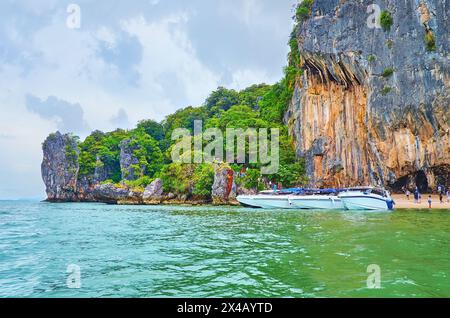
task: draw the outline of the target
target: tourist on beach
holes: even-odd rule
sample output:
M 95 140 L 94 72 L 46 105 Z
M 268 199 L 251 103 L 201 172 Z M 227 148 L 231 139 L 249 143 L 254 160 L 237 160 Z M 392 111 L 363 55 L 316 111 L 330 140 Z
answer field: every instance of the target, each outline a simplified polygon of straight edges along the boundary
M 414 193 L 414 203 L 420 203 L 421 195 L 418 189 L 416 187 L 416 189 Z
M 410 200 L 410 192 L 407 188 L 406 192 L 406 196 L 408 201 Z
M 432 197 L 433 196 L 429 195 L 428 200 L 429 207 L 431 210 L 432 206 Z
M 439 191 L 439 195 L 440 203 L 443 204 L 444 203 L 443 198 L 443 191 L 441 191 L 440 193 Z
M 447 203 L 450 203 L 450 187 L 449 190 L 447 192 Z

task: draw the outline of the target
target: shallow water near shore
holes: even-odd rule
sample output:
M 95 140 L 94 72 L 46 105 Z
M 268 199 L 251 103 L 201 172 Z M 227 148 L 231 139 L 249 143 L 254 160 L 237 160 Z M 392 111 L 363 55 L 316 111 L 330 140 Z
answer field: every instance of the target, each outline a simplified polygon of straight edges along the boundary
M 254 210 L 237 207 L 115 206 L 100 204 L 56 204 L 20 201 L 2 201 L 0 205 L 0 297 L 436 297 L 450 297 L 450 210 L 398 210 L 392 213 L 312 211 Z M 77 264 L 81 270 L 81 289 L 71 289 L 66 286 L 68 264 Z M 367 289 L 367 266 L 377 264 L 381 270 L 381 289 Z

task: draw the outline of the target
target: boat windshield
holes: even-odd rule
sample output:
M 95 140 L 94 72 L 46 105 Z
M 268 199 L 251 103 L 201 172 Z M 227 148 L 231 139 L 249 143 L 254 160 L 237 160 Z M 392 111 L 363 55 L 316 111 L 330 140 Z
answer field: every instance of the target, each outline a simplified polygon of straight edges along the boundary
M 366 187 L 357 187 L 353 188 L 350 188 L 345 191 L 357 191 L 362 192 L 367 194 L 372 193 L 370 194 L 375 194 L 380 196 L 387 197 L 386 191 L 385 190 L 380 188 Z
M 376 189 L 372 189 L 371 193 L 385 197 L 386 195 L 385 191 L 384 190 L 375 188 Z
M 290 189 L 284 189 L 275 191 L 271 190 L 268 190 L 259 192 L 259 194 L 268 195 L 311 195 L 315 194 L 330 195 L 337 195 L 340 191 L 341 193 L 341 189 L 337 189 L 331 188 L 327 189 L 305 188 L 292 188 Z
M 381 188 L 369 187 L 355 187 L 353 188 L 338 189 L 334 188 L 321 189 L 315 188 L 293 188 L 277 190 L 276 191 L 272 190 L 267 190 L 259 192 L 260 195 L 275 195 L 273 196 L 280 195 L 336 195 L 341 192 L 351 191 L 362 192 L 366 194 L 373 194 L 378 195 L 384 197 L 388 197 L 387 191 Z

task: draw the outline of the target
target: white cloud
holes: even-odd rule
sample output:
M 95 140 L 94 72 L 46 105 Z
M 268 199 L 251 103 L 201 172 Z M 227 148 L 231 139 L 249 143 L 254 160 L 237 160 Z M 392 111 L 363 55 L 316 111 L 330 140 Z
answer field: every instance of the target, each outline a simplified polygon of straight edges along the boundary
M 220 9 L 224 15 L 231 15 L 244 23 L 248 26 L 252 25 L 258 21 L 263 12 L 262 2 L 258 0 L 221 0 L 219 3 Z
M 184 24 L 190 19 L 186 13 L 182 12 L 164 18 L 156 22 L 148 22 L 143 16 L 122 22 L 123 29 L 131 35 L 137 37 L 143 48 L 143 58 L 141 63 L 138 67 L 141 75 L 140 89 L 139 95 L 145 92 L 152 97 L 153 106 L 158 113 L 166 113 L 175 110 L 183 105 L 170 105 L 170 99 L 171 91 L 162 87 L 158 80 L 160 76 L 169 73 L 175 75 L 178 86 L 170 89 L 182 90 L 185 97 L 185 105 L 200 105 L 211 91 L 218 86 L 219 77 L 210 70 L 199 60 L 185 31 Z
M 39 15 L 46 13 L 50 10 L 54 8 L 58 2 L 58 0 L 38 0 L 40 1 L 32 0 L 23 0 L 19 1 L 15 1 L 23 10 Z
M 117 114 L 113 116 L 110 120 L 111 123 L 115 126 L 119 128 L 126 129 L 130 128 L 130 124 L 129 122 L 128 115 L 124 109 L 122 108 L 120 108 L 117 113 Z
M 115 47 L 116 45 L 116 37 L 112 30 L 104 26 L 103 26 L 99 28 L 96 33 L 96 38 L 101 41 L 107 44 L 107 47 L 111 49 Z
M 48 132 L 56 130 L 56 124 L 50 121 L 44 120 L 37 115 L 27 112 L 24 105 L 24 99 L 16 95 L 11 91 L 0 89 L 0 134 L 3 138 L 0 138 L 0 173 L 2 184 L 0 187 L 0 198 L 34 197 L 38 195 L 44 197 L 43 186 L 40 173 L 40 164 L 42 160 L 41 148 L 41 144 L 48 134 Z M 0 78 L 4 79 L 4 75 L 11 74 L 0 70 Z M 5 87 L 5 81 L 2 79 L 0 87 Z M 15 83 L 8 87 L 13 89 L 17 87 Z
M 59 131 L 63 133 L 74 133 L 76 134 L 89 132 L 89 129 L 84 119 L 84 113 L 81 105 L 62 100 L 54 96 L 48 96 L 45 100 L 30 94 L 26 94 L 26 109 L 37 114 L 42 118 L 51 120 L 56 122 Z
M 265 83 L 270 84 L 275 82 L 280 79 L 269 78 L 266 72 L 259 70 L 243 69 L 245 70 L 238 70 L 232 73 L 232 81 L 230 85 L 226 85 L 229 87 L 237 90 L 241 90 L 246 88 L 254 84 Z

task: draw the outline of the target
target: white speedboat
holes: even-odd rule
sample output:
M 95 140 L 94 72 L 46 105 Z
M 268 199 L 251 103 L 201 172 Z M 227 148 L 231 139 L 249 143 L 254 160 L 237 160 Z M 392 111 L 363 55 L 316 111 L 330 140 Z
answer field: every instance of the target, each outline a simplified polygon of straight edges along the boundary
M 333 189 L 324 190 L 316 189 L 286 189 L 288 190 L 275 191 L 265 191 L 255 195 L 250 195 L 238 196 L 237 199 L 242 205 L 249 207 L 269 209 L 271 208 L 284 209 L 344 209 L 341 201 L 337 195 L 337 191 Z
M 395 204 L 390 195 L 388 191 L 380 188 L 366 187 L 361 188 L 351 188 L 339 193 L 338 197 L 340 198 L 342 202 L 345 209 L 350 210 L 393 210 Z

